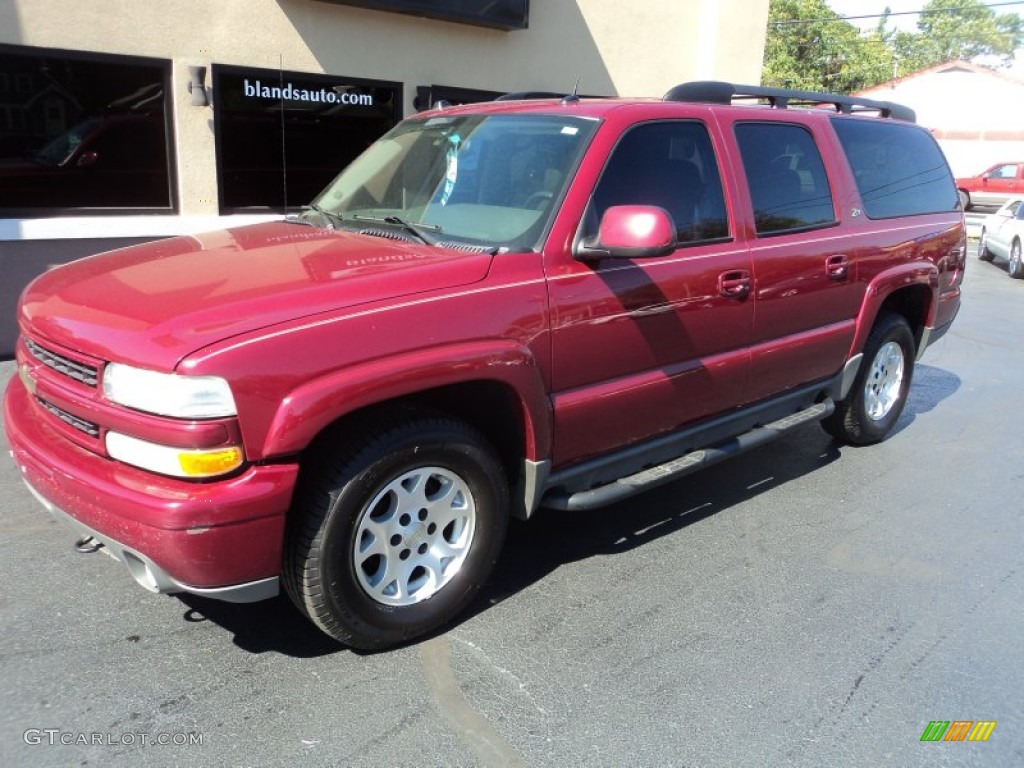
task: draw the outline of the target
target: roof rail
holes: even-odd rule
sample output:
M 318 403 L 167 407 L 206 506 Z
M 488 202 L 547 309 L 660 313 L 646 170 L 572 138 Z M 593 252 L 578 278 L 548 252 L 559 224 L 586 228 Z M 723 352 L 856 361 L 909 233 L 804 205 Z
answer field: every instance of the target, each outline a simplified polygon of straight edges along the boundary
M 911 108 L 895 103 L 839 94 L 736 84 L 720 81 L 694 81 L 675 86 L 666 93 L 663 100 L 723 104 L 730 104 L 735 100 L 765 99 L 773 108 L 786 109 L 792 104 L 815 106 L 830 105 L 839 113 L 848 114 L 864 111 L 878 112 L 881 117 L 903 120 L 909 122 L 916 122 L 916 114 Z

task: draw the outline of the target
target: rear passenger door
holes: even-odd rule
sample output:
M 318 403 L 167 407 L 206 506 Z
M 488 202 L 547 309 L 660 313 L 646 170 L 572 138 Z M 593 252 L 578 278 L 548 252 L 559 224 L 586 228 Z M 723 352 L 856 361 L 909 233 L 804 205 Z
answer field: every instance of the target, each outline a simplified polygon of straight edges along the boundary
M 673 217 L 677 232 L 675 251 L 662 257 L 579 262 L 567 252 L 554 253 L 548 268 L 552 335 L 552 394 L 555 424 L 554 463 L 560 465 L 625 446 L 734 407 L 742 395 L 748 368 L 753 309 L 749 294 L 751 267 L 746 248 L 735 241 L 727 215 L 721 172 L 708 129 L 702 121 L 681 119 L 646 122 L 627 129 L 613 148 L 590 199 L 578 237 L 593 238 L 604 211 L 615 205 L 651 205 L 663 208 Z
M 752 217 L 747 234 L 751 246 L 756 314 L 752 338 L 750 383 L 745 398 L 748 402 L 758 401 L 792 387 L 826 378 L 841 369 L 854 336 L 856 315 L 862 293 L 855 280 L 855 261 L 839 228 L 829 178 L 832 173 L 809 128 L 801 123 L 744 121 L 735 123 L 733 129 L 741 157 Z

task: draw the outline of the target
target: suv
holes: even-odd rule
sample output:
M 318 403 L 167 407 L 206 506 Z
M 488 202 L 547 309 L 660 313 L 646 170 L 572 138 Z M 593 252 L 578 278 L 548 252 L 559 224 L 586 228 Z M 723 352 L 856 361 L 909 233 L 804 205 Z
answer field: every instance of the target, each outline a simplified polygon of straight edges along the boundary
M 709 83 L 679 85 L 660 100 L 518 100 L 438 109 L 406 119 L 362 154 L 301 214 L 281 221 L 135 246 L 54 269 L 27 287 L 19 304 L 18 373 L 5 394 L 6 429 L 15 460 L 42 505 L 80 530 L 79 549 L 110 552 L 145 588 L 247 602 L 274 596 L 281 583 L 299 609 L 327 634 L 356 648 L 385 648 L 429 632 L 456 617 L 486 580 L 500 553 L 509 517 L 528 518 L 540 508 L 582 511 L 619 501 L 817 421 L 841 441 L 868 445 L 890 433 L 906 401 L 916 358 L 951 325 L 958 308 L 967 241 L 953 178 L 934 139 L 899 105 L 840 96 Z

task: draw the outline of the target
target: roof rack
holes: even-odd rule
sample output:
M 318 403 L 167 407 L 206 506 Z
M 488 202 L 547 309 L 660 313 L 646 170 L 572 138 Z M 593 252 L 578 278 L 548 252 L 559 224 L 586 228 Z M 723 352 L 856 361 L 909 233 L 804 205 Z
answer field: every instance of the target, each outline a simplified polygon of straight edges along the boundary
M 721 81 L 694 81 L 675 86 L 666 93 L 662 100 L 668 101 L 699 102 L 721 104 L 730 104 L 735 100 L 765 100 L 774 108 L 785 109 L 794 104 L 814 106 L 831 105 L 839 113 L 848 114 L 865 111 L 878 112 L 881 117 L 903 120 L 909 122 L 916 122 L 916 113 L 910 108 L 899 104 L 831 93 L 776 88 L 735 84 Z

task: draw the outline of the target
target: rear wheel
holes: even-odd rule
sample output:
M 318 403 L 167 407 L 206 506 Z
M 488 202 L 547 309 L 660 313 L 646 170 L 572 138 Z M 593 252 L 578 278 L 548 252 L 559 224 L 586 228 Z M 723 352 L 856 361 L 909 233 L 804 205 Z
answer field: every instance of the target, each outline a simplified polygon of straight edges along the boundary
M 836 438 L 855 445 L 866 445 L 884 440 L 896 423 L 906 402 L 914 368 L 915 342 L 909 325 L 901 315 L 885 314 L 880 316 L 870 334 L 864 350 L 864 358 L 847 398 L 837 404 L 835 412 L 822 422 L 823 428 Z
M 993 253 L 988 249 L 987 240 L 987 232 L 983 227 L 980 234 L 978 250 L 978 259 L 985 261 L 993 261 Z
M 484 438 L 466 423 L 442 416 L 416 416 L 397 419 L 344 437 L 351 448 L 326 459 L 305 474 L 290 525 L 284 560 L 284 585 L 293 601 L 323 632 L 354 648 L 379 649 L 396 645 L 436 629 L 456 616 L 470 601 L 489 574 L 500 552 L 507 524 L 508 489 L 505 474 Z
M 1015 238 L 1011 246 L 1008 264 L 1008 272 L 1011 278 L 1020 278 L 1024 277 L 1024 264 L 1022 264 L 1022 247 L 1020 238 Z

